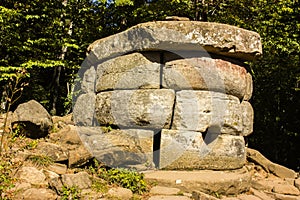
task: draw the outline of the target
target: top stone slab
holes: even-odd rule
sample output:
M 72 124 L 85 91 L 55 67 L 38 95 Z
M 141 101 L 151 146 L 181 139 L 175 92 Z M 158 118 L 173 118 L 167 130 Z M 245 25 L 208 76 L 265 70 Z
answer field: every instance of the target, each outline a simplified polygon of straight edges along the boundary
M 242 60 L 253 60 L 257 57 L 261 56 L 262 52 L 262 46 L 259 34 L 255 32 L 224 24 L 207 22 L 191 21 L 158 21 L 139 24 L 119 33 L 96 41 L 88 47 L 88 52 L 91 53 L 100 60 L 104 60 L 131 52 L 138 51 L 148 51 L 150 50 L 169 51 L 180 55 L 179 51 L 200 51 L 236 58 Z

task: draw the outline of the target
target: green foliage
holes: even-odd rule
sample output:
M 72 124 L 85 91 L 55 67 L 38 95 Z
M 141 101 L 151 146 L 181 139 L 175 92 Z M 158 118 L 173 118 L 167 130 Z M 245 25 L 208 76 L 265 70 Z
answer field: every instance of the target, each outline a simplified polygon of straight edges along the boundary
M 75 186 L 69 187 L 64 186 L 63 185 L 62 192 L 61 200 L 79 200 L 80 198 L 80 192 L 82 192 L 78 189 L 79 188 Z
M 11 176 L 12 168 L 10 162 L 9 162 L 5 159 L 1 158 L 3 157 L 1 155 L 0 166 L 0 197 L 3 197 L 3 193 L 9 189 L 14 187 L 13 180 Z
M 2 155 L 4 142 L 9 132 L 9 130 L 7 130 L 8 122 L 9 111 L 11 107 L 21 96 L 25 86 L 27 86 L 27 84 L 23 81 L 24 77 L 28 76 L 27 72 L 23 69 L 21 71 L 17 71 L 16 73 L 11 75 L 5 86 L 2 98 L 4 99 L 5 107 L 4 109 L 6 113 L 4 119 L 3 129 L 1 126 L 2 132 L 0 142 L 0 155 Z
M 136 193 L 141 194 L 147 191 L 147 185 L 144 179 L 144 175 L 143 174 L 125 169 L 118 168 L 116 169 L 112 169 L 108 170 L 102 169 L 99 174 L 100 178 L 102 178 L 106 180 L 111 184 L 117 184 L 121 186 L 122 187 L 129 189 L 133 192 Z
M 108 185 L 106 181 L 101 179 L 94 178 L 92 183 L 92 187 L 91 187 L 94 191 L 102 193 L 106 193 L 108 190 Z
M 48 156 L 44 155 L 30 155 L 26 160 L 30 161 L 35 165 L 38 167 L 46 167 L 54 163 L 53 159 Z
M 131 190 L 133 193 L 142 194 L 148 190 L 147 184 L 145 180 L 144 179 L 144 174 L 139 173 L 135 171 L 127 170 L 129 169 L 117 168 L 107 169 L 102 165 L 95 159 L 94 159 L 92 164 L 89 168 L 90 173 L 106 181 L 110 184 L 116 184 L 120 186 Z

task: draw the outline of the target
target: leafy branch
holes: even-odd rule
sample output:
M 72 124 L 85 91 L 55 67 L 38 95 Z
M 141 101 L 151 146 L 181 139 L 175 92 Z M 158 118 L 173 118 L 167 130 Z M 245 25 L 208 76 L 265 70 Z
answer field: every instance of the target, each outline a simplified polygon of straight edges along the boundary
M 12 105 L 19 100 L 22 95 L 23 89 L 29 84 L 25 82 L 23 82 L 23 79 L 29 76 L 29 75 L 25 69 L 20 69 L 22 70 L 17 71 L 13 76 L 12 75 L 8 81 L 8 84 L 6 85 L 4 94 L 6 95 L 5 100 L 5 104 L 6 106 L 5 111 L 6 111 L 4 119 L 4 124 L 2 128 L 2 131 L 0 145 L 0 155 L 2 155 L 3 149 L 4 139 L 5 135 L 9 133 L 10 132 L 6 129 L 8 121 L 9 112 L 11 108 Z

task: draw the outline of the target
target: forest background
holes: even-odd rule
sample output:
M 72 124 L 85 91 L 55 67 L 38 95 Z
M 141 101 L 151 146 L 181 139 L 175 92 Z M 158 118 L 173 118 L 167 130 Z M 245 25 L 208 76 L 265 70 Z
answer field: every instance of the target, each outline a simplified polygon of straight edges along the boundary
M 254 133 L 248 138 L 249 146 L 260 151 L 268 158 L 273 161 L 299 171 L 300 167 L 300 63 L 299 59 L 300 51 L 300 5 L 298 0 L 155 0 L 44 0 L 0 0 L 0 98 L 2 112 L 6 111 L 8 103 L 16 100 L 10 110 L 14 110 L 18 104 L 33 99 L 38 101 L 53 115 L 63 115 L 72 112 L 72 91 L 78 70 L 86 55 L 87 46 L 95 40 L 117 33 L 141 22 L 160 20 L 172 15 L 186 17 L 194 20 L 225 23 L 258 32 L 261 36 L 263 44 L 263 57 L 254 62 L 247 63 L 254 80 L 254 92 L 251 102 L 254 108 L 255 115 L 254 124 Z M 19 88 L 14 99 L 10 98 L 15 87 Z M 15 98 L 21 94 L 20 98 Z

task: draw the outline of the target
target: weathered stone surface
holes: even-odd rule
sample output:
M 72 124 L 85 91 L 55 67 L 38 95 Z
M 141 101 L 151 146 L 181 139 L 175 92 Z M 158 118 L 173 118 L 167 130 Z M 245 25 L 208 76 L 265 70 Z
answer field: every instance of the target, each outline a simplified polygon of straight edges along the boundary
M 46 175 L 45 177 L 44 173 L 34 167 L 23 167 L 17 172 L 16 176 L 19 180 L 27 182 L 35 186 L 47 186 Z
M 13 124 L 17 123 L 21 123 L 25 125 L 22 127 L 26 130 L 25 132 L 28 137 L 34 138 L 38 138 L 46 136 L 53 125 L 51 116 L 50 115 L 44 107 L 36 101 L 35 100 L 31 100 L 27 102 L 19 105 L 15 111 L 14 110 L 12 122 Z
M 67 171 L 67 166 L 64 164 L 56 163 L 51 164 L 49 167 L 48 165 L 48 170 L 52 171 L 58 174 L 65 174 Z
M 92 66 L 84 72 L 81 85 L 82 92 L 87 93 L 94 93 L 95 91 L 96 75 L 96 71 L 94 66 Z
M 131 190 L 125 188 L 119 187 L 115 188 L 111 188 L 108 192 L 109 193 L 107 193 L 109 197 L 114 198 L 125 200 L 130 200 L 133 196 L 133 194 Z
M 297 175 L 294 170 L 286 168 L 286 167 L 279 165 L 270 161 L 266 158 L 258 151 L 253 149 L 247 148 L 247 159 L 252 162 L 261 166 L 268 172 L 272 173 L 277 176 L 281 178 L 296 178 Z
M 96 105 L 96 116 L 100 124 L 105 125 L 116 125 L 120 127 L 137 128 L 150 128 L 157 129 L 170 128 L 173 107 L 175 95 L 173 90 L 165 89 L 156 90 L 127 90 L 104 92 L 97 94 Z
M 42 170 L 45 175 L 47 179 L 47 180 L 56 179 L 54 178 L 59 178 L 59 175 L 58 174 L 54 172 L 49 170 L 44 169 Z
M 216 169 L 220 170 L 229 169 L 234 169 L 241 168 L 245 164 L 246 158 L 245 145 L 244 140 L 242 136 L 220 135 L 212 141 L 207 146 L 203 141 L 201 133 L 197 132 L 188 131 L 168 130 L 163 129 L 161 135 L 160 162 L 160 168 L 169 169 Z
M 278 184 L 274 186 L 272 190 L 273 192 L 281 194 L 290 195 L 294 195 L 298 196 L 300 195 L 300 191 L 295 187 L 293 185 L 285 184 Z
M 167 195 L 177 195 L 180 191 L 181 190 L 177 188 L 173 188 L 161 186 L 155 186 L 151 188 L 150 193 L 150 194 L 154 194 L 158 195 L 156 194 Z
M 82 141 L 80 137 L 80 133 L 78 129 L 80 129 L 81 128 L 71 125 L 67 125 L 62 129 L 58 132 L 50 135 L 51 140 L 52 140 L 61 146 L 68 150 L 68 166 L 71 167 L 78 167 L 83 165 L 86 163 L 93 157 L 90 151 Z
M 213 193 L 217 193 L 220 195 L 232 195 L 241 193 L 249 190 L 251 177 L 249 172 L 244 168 L 236 170 L 221 171 L 207 170 L 198 170 L 188 171 L 169 171 L 165 170 L 149 172 L 145 173 L 145 179 L 150 182 L 154 182 L 159 183 L 160 186 L 175 187 L 187 192 L 191 192 L 197 190 L 209 194 Z
M 300 190 L 300 178 L 298 178 L 296 179 L 295 180 L 294 184 L 295 186 L 296 187 Z
M 241 200 L 262 200 L 258 197 L 253 195 L 242 194 L 238 196 L 238 199 Z
M 236 135 L 240 135 L 243 130 L 243 126 L 240 102 L 238 98 L 231 95 L 227 95 L 222 93 L 207 91 L 198 91 L 184 90 L 176 93 L 176 102 L 174 112 L 174 118 L 172 126 L 172 129 L 183 130 L 188 130 L 204 132 L 212 132 L 229 134 Z
M 58 198 L 57 194 L 53 191 L 49 189 L 41 188 L 31 188 L 25 191 L 20 195 L 20 199 L 27 200 L 54 200 Z
M 178 90 L 203 90 L 216 91 L 236 96 L 241 99 L 243 99 L 246 91 L 247 77 L 247 73 L 246 69 L 230 62 L 224 60 L 208 58 L 209 57 L 200 57 L 202 58 L 197 58 L 181 59 L 169 62 L 166 63 L 163 69 L 163 87 Z
M 62 129 L 55 133 L 53 133 L 50 135 L 50 139 L 64 147 L 68 149 L 68 150 L 72 150 L 78 148 L 78 146 L 79 146 L 83 145 L 82 141 L 81 141 L 77 126 L 71 125 L 69 125 L 62 128 Z
M 100 60 L 126 53 L 135 51 L 156 50 L 168 50 L 170 51 L 178 49 L 183 50 L 199 50 L 222 55 L 248 60 L 251 60 L 262 54 L 262 47 L 260 37 L 257 33 L 232 26 L 223 24 L 194 21 L 159 21 L 157 22 L 150 22 L 137 25 L 125 31 L 97 41 L 90 45 L 88 49 L 95 56 Z
M 126 55 L 120 56 L 102 63 L 98 65 L 97 70 L 97 83 L 96 87 L 98 92 L 107 90 L 126 89 L 160 89 L 160 63 L 153 63 L 150 61 L 140 53 L 134 53 Z
M 68 159 L 68 152 L 65 150 L 60 146 L 56 144 L 45 142 L 40 142 L 37 146 L 36 150 L 35 151 L 39 154 L 47 156 L 51 158 L 54 162 L 65 161 Z
M 63 190 L 62 192 L 64 186 L 63 185 L 61 178 L 62 177 L 54 177 L 56 178 L 49 179 L 48 183 L 49 183 L 50 188 L 54 188 L 52 189 L 55 190 L 58 194 L 62 194 Z
M 191 198 L 185 196 L 181 196 L 167 195 L 168 196 L 164 195 L 159 195 L 155 196 L 151 196 L 148 200 L 190 200 Z
M 210 195 L 204 193 L 200 191 L 193 191 L 192 196 L 194 200 L 218 200 L 218 198 L 216 198 Z
M 146 163 L 151 164 L 153 159 L 152 155 L 153 149 L 153 137 L 154 133 L 150 130 L 129 129 L 119 130 L 113 130 L 105 133 L 100 130 L 92 129 L 89 131 L 87 127 L 82 127 L 80 132 L 87 146 L 90 150 L 95 158 L 109 166 L 114 167 L 133 167 L 136 165 L 143 164 L 146 168 Z
M 73 110 L 73 116 L 75 124 L 79 126 L 92 126 L 97 124 L 97 122 L 95 119 L 95 108 L 96 94 L 92 93 L 86 93 L 88 94 L 83 94 L 81 95 L 74 101 L 75 103 Z
M 83 146 L 81 146 L 74 150 L 69 150 L 69 153 L 68 166 L 72 168 L 73 167 L 78 167 L 82 166 L 88 162 L 89 160 L 93 158 L 92 154 Z
M 250 103 L 246 101 L 242 101 L 241 105 L 242 121 L 243 130 L 242 134 L 243 136 L 247 136 L 253 133 L 253 129 L 254 115 L 254 111 Z
M 251 184 L 254 189 L 262 191 L 266 191 L 271 192 L 274 187 L 275 186 L 279 184 L 283 184 L 285 183 L 280 180 L 276 179 L 262 179 L 258 180 L 252 180 Z
M 79 189 L 86 189 L 91 187 L 92 183 L 92 182 L 88 173 L 86 172 L 80 172 L 76 174 L 65 174 L 61 176 L 61 180 L 63 185 L 68 188 L 75 187 L 77 187 Z
M 250 188 L 249 192 L 261 199 L 264 200 L 274 200 L 274 199 L 268 196 L 268 195 L 261 191 L 255 190 L 257 189 Z
M 246 78 L 246 88 L 244 98 L 243 100 L 247 101 L 251 99 L 253 91 L 253 82 L 252 77 L 250 73 L 247 73 Z
M 298 196 L 291 195 L 287 195 L 275 193 L 270 193 L 270 194 L 274 199 L 279 200 L 300 200 L 300 197 Z
M 75 125 L 74 121 L 73 120 L 73 114 L 67 114 L 69 115 L 61 116 L 52 116 L 53 126 L 52 130 L 57 131 L 63 128 L 68 125 Z

